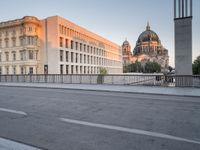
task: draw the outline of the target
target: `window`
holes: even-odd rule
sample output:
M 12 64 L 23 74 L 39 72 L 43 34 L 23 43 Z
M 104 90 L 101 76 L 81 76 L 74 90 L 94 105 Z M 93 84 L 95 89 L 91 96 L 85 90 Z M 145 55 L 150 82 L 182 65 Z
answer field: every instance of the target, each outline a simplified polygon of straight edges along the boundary
M 22 61 L 26 59 L 26 52 L 24 51 L 20 51 L 20 60 L 22 60 Z
M 65 48 L 68 48 L 68 39 L 65 39 Z
M 84 64 L 86 64 L 86 55 L 84 55 Z
M 66 35 L 66 27 L 64 27 L 64 35 Z
M 93 51 L 93 47 L 91 47 L 91 52 L 90 52 L 92 55 Z
M 80 54 L 80 63 L 82 63 L 82 54 Z
M 13 61 L 16 61 L 16 52 L 13 52 Z
M 80 74 L 82 74 L 82 70 L 84 70 L 82 68 L 84 67 L 80 66 Z
M 82 51 L 82 43 L 80 43 L 80 51 Z
M 20 52 L 20 60 L 23 60 L 23 52 Z
M 86 45 L 84 43 L 84 52 L 86 52 Z
M 72 65 L 71 65 L 71 73 L 72 75 L 74 73 L 73 68 L 74 70 L 74 66 Z
M 5 52 L 6 57 L 6 61 L 9 61 L 9 53 L 7 52 Z
M 72 40 L 71 43 L 71 49 L 73 49 L 74 42 Z
M 70 61 L 69 60 L 69 53 L 70 52 L 66 51 L 66 62 Z
M 78 63 L 78 53 L 76 53 L 76 63 Z
M 66 65 L 66 74 L 69 74 L 69 65 Z
M 34 37 L 28 36 L 28 45 L 34 45 Z
M 63 61 L 63 50 L 60 50 L 60 61 Z
M 20 39 L 20 46 L 23 46 L 24 44 L 24 40 L 22 36 Z
M 78 74 L 78 66 L 76 66 L 76 74 Z
M 78 50 L 78 42 L 76 42 L 76 50 Z
M 2 40 L 0 38 L 0 48 L 2 48 Z
M 29 51 L 29 59 L 32 60 L 34 59 L 34 51 L 30 50 L 32 51 Z
M 9 42 L 8 39 L 5 40 L 6 48 L 10 47 L 9 46 Z
M 22 76 L 24 73 L 24 68 L 22 66 L 20 69 L 21 71 Z
M 61 35 L 62 33 L 62 27 L 63 26 L 59 25 L 59 31 Z
M 28 27 L 28 31 L 31 32 L 32 32 L 32 27 Z
M 86 65 L 84 68 L 84 74 L 86 74 Z
M 13 48 L 14 47 L 16 46 L 16 38 L 13 38 L 12 41 Z
M 7 67 L 9 66 L 5 67 L 6 71 L 6 74 L 9 74 L 9 67 Z
M 29 70 L 29 74 L 33 74 L 33 67 L 30 67 Z
M 8 31 L 6 31 L 5 34 L 7 37 L 9 35 Z
M 15 36 L 16 35 L 16 31 L 14 30 L 13 29 L 12 35 Z
M 71 52 L 71 61 L 73 64 L 74 59 L 73 61 L 74 55 L 73 57 L 73 52 Z
M 13 73 L 15 76 L 16 72 L 16 68 L 17 67 L 13 66 Z
M 89 58 L 90 58 L 89 55 L 87 60 L 88 62 L 87 61 L 88 65 L 90 63 Z
M 60 37 L 60 47 L 63 47 L 63 39 L 64 38 Z
M 89 46 L 87 46 L 87 53 L 89 53 Z

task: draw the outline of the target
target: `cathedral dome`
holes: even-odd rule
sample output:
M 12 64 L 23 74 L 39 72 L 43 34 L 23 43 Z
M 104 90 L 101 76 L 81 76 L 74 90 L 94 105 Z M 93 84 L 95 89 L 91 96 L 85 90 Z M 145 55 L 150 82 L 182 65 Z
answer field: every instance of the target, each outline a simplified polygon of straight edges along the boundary
M 138 45 L 140 42 L 146 42 L 155 41 L 159 42 L 159 37 L 158 36 L 154 31 L 150 30 L 150 28 L 149 23 L 148 23 L 145 31 L 141 33 L 137 41 Z

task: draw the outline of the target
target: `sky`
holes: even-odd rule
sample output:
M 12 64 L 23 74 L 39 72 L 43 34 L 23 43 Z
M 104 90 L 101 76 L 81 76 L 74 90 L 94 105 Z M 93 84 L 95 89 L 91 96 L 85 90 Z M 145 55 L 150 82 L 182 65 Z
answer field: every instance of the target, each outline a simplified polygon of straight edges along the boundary
M 35 16 L 41 19 L 51 16 L 57 15 L 65 18 L 107 39 L 118 44 L 118 45 L 122 45 L 123 41 L 127 38 L 131 45 L 132 49 L 134 49 L 137 39 L 142 32 L 146 29 L 147 21 L 151 22 L 150 23 L 151 29 L 157 33 L 164 47 L 169 50 L 170 64 L 172 66 L 174 66 L 174 25 L 173 0 L 0 0 L 0 22 L 14 19 L 21 18 L 24 16 Z M 193 60 L 200 55 L 200 0 L 193 0 Z

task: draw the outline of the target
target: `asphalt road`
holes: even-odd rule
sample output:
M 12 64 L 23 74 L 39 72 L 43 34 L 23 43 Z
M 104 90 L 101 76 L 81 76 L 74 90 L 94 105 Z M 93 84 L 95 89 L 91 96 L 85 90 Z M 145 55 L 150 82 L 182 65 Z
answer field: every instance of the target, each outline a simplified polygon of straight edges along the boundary
M 27 88 L 5 87 L 0 87 L 0 137 L 10 139 L 45 149 L 54 150 L 200 150 L 200 98 L 191 97 L 169 96 L 119 93 L 111 92 L 98 92 L 71 90 L 48 89 L 38 88 Z

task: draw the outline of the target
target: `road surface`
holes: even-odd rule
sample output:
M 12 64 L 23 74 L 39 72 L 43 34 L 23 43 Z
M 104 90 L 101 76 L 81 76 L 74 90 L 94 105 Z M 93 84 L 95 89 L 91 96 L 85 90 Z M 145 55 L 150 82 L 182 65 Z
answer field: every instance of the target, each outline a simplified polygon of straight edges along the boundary
M 200 150 L 200 98 L 196 97 L 167 96 L 161 95 L 130 94 L 111 92 L 102 92 L 70 90 L 34 88 L 0 87 L 0 137 L 16 141 L 44 149 L 55 150 L 148 150 Z

